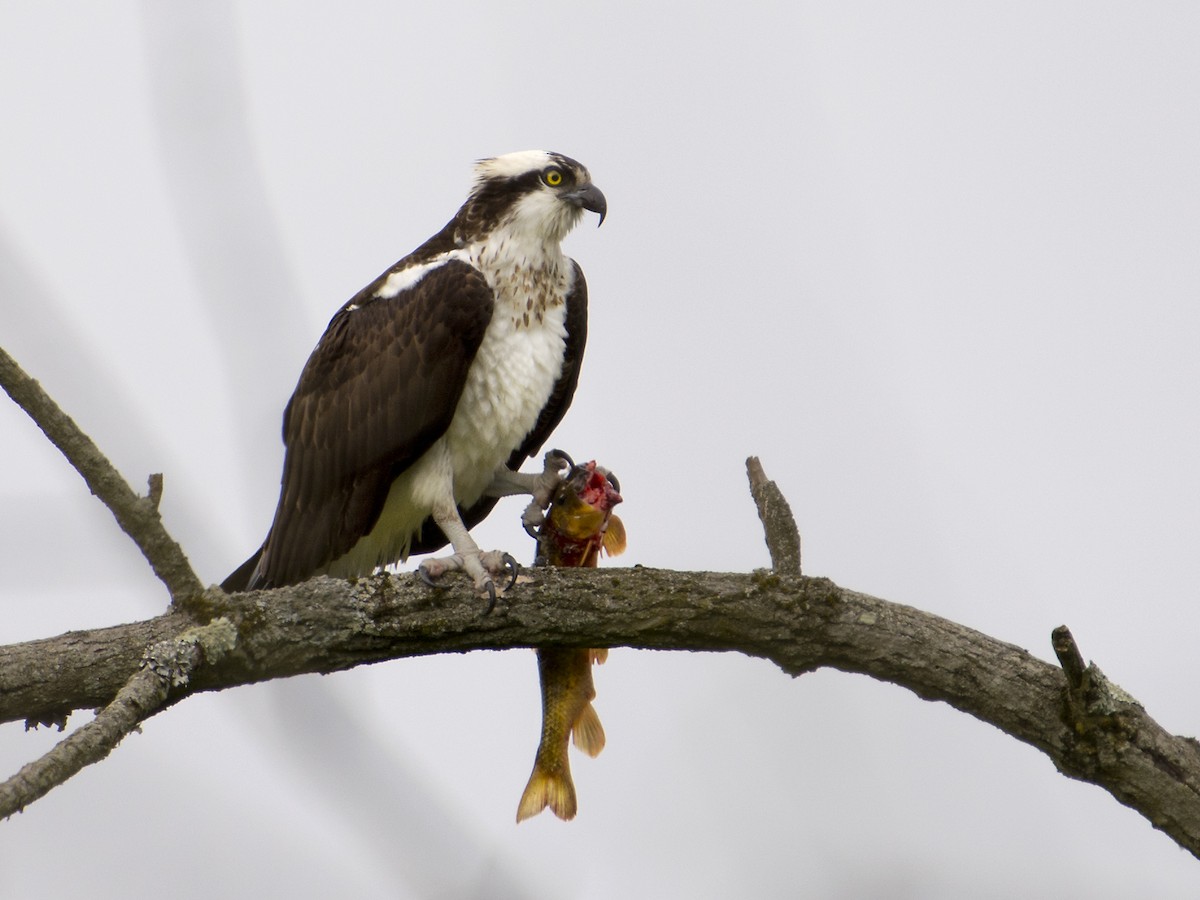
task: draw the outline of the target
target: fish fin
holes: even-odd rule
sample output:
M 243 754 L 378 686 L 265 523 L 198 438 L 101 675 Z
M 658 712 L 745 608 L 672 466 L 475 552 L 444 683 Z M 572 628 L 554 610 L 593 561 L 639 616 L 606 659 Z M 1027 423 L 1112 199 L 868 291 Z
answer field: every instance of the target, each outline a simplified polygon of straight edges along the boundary
M 603 549 L 610 556 L 620 555 L 626 548 L 626 533 L 622 522 L 618 516 L 612 515 L 609 520 L 603 538 Z
M 606 648 L 592 648 L 590 651 L 590 661 L 595 664 L 603 664 L 607 659 L 609 650 Z
M 603 750 L 606 740 L 603 728 L 593 705 L 589 702 L 583 709 L 573 725 L 572 732 L 575 746 L 589 756 L 594 758 Z
M 516 820 L 519 823 L 539 813 L 548 806 L 559 819 L 569 821 L 575 817 L 577 810 L 577 803 L 574 785 L 568 773 L 547 773 L 536 766 L 519 802 Z

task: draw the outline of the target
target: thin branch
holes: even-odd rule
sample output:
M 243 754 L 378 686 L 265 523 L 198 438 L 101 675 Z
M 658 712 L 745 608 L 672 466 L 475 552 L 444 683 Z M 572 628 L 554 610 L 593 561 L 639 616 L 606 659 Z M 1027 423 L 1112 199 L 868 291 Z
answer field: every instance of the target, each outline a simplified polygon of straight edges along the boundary
M 146 499 L 154 510 L 158 511 L 161 501 L 163 489 L 163 477 L 161 473 L 152 473 L 148 478 L 148 488 Z
M 801 575 L 801 537 L 789 504 L 774 481 L 768 480 L 759 459 L 753 455 L 745 460 L 751 492 L 764 528 L 765 536 L 774 571 L 784 575 Z
M 159 642 L 147 650 L 137 671 L 132 674 L 110 703 L 98 712 L 94 720 L 77 729 L 42 757 L 27 765 L 0 786 L 0 819 L 11 816 L 67 780 L 86 766 L 104 759 L 141 722 L 163 707 L 173 689 L 185 688 L 197 667 L 205 660 L 215 661 L 236 643 L 236 632 L 228 620 L 218 619 L 208 625 L 189 630 L 175 639 Z
M 1064 625 L 1056 628 L 1051 632 L 1052 647 L 1066 675 L 1069 689 L 1074 693 L 1080 693 L 1086 689 L 1086 666 L 1073 636 L 1068 627 Z
M 32 419 L 82 476 L 90 489 L 112 512 L 120 527 L 132 538 L 144 555 L 155 573 L 166 585 L 174 602 L 198 595 L 204 588 L 193 571 L 182 550 L 164 529 L 156 507 L 161 492 L 161 476 L 151 476 L 150 497 L 139 497 L 96 446 L 7 352 L 0 348 L 0 384 L 10 396 Z

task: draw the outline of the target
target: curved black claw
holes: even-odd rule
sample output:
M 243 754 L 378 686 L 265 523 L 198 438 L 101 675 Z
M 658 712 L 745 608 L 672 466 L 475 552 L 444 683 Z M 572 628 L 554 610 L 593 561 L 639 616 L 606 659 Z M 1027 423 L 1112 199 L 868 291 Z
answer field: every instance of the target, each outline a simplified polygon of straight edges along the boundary
M 516 582 L 520 572 L 520 565 L 510 553 L 503 553 L 503 561 L 506 569 L 510 574 L 510 579 L 505 589 L 506 591 L 512 588 Z
M 536 541 L 540 539 L 539 527 L 529 522 L 523 522 L 523 529 L 526 531 L 527 535 Z
M 488 596 L 488 602 L 484 614 L 486 616 L 492 613 L 496 605 L 497 597 L 496 589 L 494 583 L 489 579 L 486 584 L 486 589 Z
M 555 448 L 548 451 L 548 456 L 557 456 L 564 460 L 568 468 L 573 468 L 575 464 L 573 458 L 566 452 L 560 449 Z
M 435 588 L 439 587 L 438 582 L 433 579 L 423 567 L 417 567 L 416 573 L 425 585 L 431 588 Z

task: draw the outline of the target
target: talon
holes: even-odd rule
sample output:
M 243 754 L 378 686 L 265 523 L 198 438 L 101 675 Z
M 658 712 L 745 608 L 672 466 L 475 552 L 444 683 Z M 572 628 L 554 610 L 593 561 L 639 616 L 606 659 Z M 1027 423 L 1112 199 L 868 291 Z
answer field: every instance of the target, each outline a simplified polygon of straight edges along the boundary
M 486 589 L 488 596 L 488 602 L 484 612 L 484 616 L 490 615 L 493 611 L 496 605 L 497 599 L 496 589 L 494 583 L 489 579 L 486 583 Z
M 444 586 L 441 576 L 450 571 L 461 571 L 472 579 L 477 595 L 486 595 L 487 603 L 484 615 L 490 614 L 495 608 L 498 596 L 516 583 L 520 568 L 515 558 L 509 553 L 498 551 L 483 553 L 473 547 L 473 552 L 461 554 L 457 553 L 446 557 L 425 560 L 416 568 L 416 573 L 426 586 L 439 589 Z M 506 586 L 498 588 L 492 575 L 499 577 L 503 575 L 508 575 Z
M 511 574 L 509 582 L 505 588 L 505 592 L 515 585 L 520 572 L 520 565 L 511 554 L 504 552 L 502 559 L 505 567 Z
M 558 457 L 564 461 L 566 467 L 574 467 L 574 462 L 571 456 L 567 453 L 559 449 L 552 449 L 546 453 L 547 463 L 551 457 Z M 561 466 L 557 468 L 562 468 Z
M 535 540 L 539 540 L 539 530 L 545 522 L 545 516 L 542 509 L 538 504 L 538 500 L 534 499 L 528 505 L 522 515 L 522 524 L 523 528 L 528 535 Z

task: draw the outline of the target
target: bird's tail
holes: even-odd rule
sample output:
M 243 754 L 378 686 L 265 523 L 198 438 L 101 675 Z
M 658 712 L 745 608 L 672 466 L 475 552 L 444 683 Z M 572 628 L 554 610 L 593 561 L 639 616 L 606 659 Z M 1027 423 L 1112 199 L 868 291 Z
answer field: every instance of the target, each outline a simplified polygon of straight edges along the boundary
M 250 580 L 257 566 L 262 554 L 261 547 L 248 559 L 225 579 L 220 585 L 221 589 L 227 593 L 235 593 L 250 590 Z

